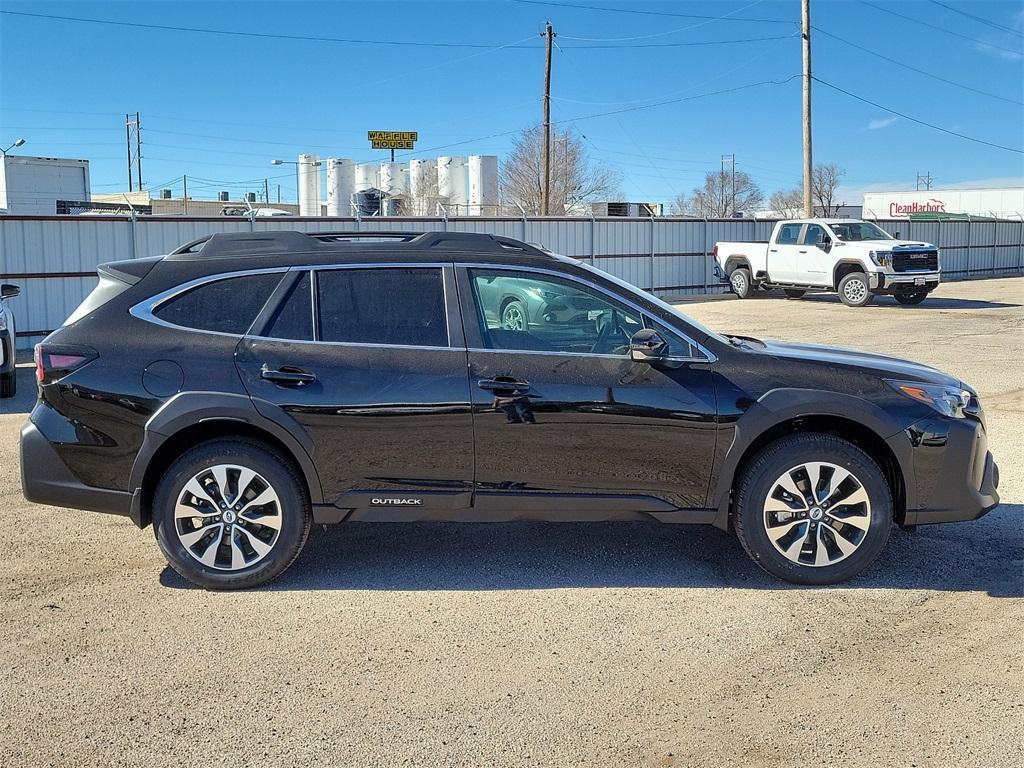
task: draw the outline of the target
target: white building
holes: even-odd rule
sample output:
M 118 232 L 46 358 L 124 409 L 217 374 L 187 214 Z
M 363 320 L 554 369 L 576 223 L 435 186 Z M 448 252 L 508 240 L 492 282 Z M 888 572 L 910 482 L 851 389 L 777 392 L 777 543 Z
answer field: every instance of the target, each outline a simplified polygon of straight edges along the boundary
M 946 215 L 967 215 L 990 218 L 1009 219 L 1019 219 L 1024 216 L 1024 187 L 1014 188 L 941 189 L 881 192 L 866 192 L 864 196 L 863 214 L 865 218 L 893 219 L 898 218 L 910 218 L 917 215 L 939 216 Z
M 66 212 L 58 209 L 58 202 L 79 203 L 90 201 L 89 160 L 4 155 L 0 167 L 0 209 L 11 215 L 53 215 Z

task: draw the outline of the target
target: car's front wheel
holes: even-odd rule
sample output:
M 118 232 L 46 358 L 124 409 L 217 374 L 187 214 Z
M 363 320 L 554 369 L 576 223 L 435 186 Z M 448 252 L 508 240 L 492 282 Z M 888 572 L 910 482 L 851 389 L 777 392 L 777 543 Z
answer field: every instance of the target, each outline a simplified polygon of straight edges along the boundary
M 888 541 L 893 515 L 892 493 L 881 469 L 863 450 L 846 440 L 829 434 L 805 433 L 788 436 L 768 445 L 746 466 L 736 490 L 733 525 L 746 552 L 764 570 L 790 582 L 809 585 L 833 584 L 856 576 L 873 562 Z
M 16 369 L 5 373 L 0 373 L 0 398 L 6 398 L 13 397 L 16 393 Z
M 869 291 L 867 275 L 861 272 L 854 272 L 844 276 L 840 281 L 837 288 L 841 301 L 848 306 L 855 307 L 862 307 L 870 304 L 875 296 Z
M 284 572 L 298 556 L 306 540 L 312 523 L 311 507 L 303 480 L 291 463 L 267 445 L 249 438 L 214 440 L 189 449 L 170 466 L 158 484 L 153 501 L 153 521 L 158 544 L 171 567 L 184 578 L 200 586 L 213 589 L 247 588 L 266 583 Z

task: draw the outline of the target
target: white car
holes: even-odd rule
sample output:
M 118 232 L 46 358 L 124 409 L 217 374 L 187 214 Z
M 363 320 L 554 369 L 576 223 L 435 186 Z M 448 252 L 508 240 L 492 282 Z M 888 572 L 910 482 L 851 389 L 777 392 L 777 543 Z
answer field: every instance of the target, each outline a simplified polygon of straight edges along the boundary
M 740 298 L 747 298 L 754 290 L 782 288 L 789 297 L 798 298 L 808 291 L 836 291 L 844 303 L 850 306 L 863 306 L 870 303 L 876 295 L 892 295 L 900 304 L 920 304 L 940 283 L 939 249 L 931 243 L 899 240 L 872 223 L 853 219 L 814 218 L 781 221 L 776 224 L 769 242 L 717 242 L 714 248 L 717 272 L 728 279 L 732 289 Z
M 21 289 L 17 285 L 0 283 L 0 398 L 13 397 L 16 391 L 15 348 L 15 322 L 13 312 L 8 305 L 8 300 L 20 295 Z

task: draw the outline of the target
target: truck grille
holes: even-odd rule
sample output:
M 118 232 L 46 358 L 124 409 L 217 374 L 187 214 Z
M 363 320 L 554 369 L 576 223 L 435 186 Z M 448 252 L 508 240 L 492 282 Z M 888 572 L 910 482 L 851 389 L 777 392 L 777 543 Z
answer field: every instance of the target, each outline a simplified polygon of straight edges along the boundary
M 918 271 L 934 271 L 938 269 L 938 252 L 934 250 L 923 250 L 919 251 L 908 251 L 904 252 L 894 251 L 892 257 L 893 270 L 897 272 Z

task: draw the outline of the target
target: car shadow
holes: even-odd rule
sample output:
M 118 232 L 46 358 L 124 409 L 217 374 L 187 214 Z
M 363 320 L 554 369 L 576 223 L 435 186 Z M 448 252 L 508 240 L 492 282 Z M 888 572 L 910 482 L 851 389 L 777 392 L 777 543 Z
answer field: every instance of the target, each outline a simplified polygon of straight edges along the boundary
M 274 591 L 333 590 L 521 590 L 567 588 L 730 588 L 778 590 L 801 589 L 765 574 L 746 556 L 735 537 L 712 527 L 619 522 L 586 524 L 544 523 L 464 524 L 429 523 L 383 524 L 364 523 L 315 528 L 300 558 L 279 580 L 256 589 Z M 922 527 L 912 534 L 895 528 L 885 551 L 862 576 L 831 589 L 913 589 L 984 592 L 994 597 L 1024 597 L 1024 536 L 1020 524 L 1024 505 L 1007 504 L 975 522 Z M 168 567 L 161 573 L 160 582 L 170 588 L 197 589 Z
M 862 309 L 869 309 L 873 307 L 897 308 L 903 310 L 915 311 L 926 310 L 963 310 L 1019 308 L 1020 304 L 972 299 L 965 299 L 941 297 L 928 297 L 923 303 L 916 305 L 903 305 L 890 296 L 877 296 L 873 302 Z M 809 293 L 797 301 L 810 301 L 818 303 L 842 304 L 837 294 L 820 293 L 814 294 Z M 781 294 L 777 297 L 785 298 Z

